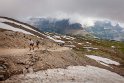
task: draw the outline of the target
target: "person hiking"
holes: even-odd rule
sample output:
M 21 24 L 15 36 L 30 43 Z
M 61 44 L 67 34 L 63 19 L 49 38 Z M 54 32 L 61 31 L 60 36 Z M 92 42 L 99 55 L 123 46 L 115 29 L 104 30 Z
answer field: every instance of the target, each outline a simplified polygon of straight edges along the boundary
M 33 50 L 34 50 L 34 43 L 32 39 L 29 39 L 29 45 L 30 51 Z
M 39 50 L 39 46 L 40 42 L 38 39 L 36 42 L 36 46 Z

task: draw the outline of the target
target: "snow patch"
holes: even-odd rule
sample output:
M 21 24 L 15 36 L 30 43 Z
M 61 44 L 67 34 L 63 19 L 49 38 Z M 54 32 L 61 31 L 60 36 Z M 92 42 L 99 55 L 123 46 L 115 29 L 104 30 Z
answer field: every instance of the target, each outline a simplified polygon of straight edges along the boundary
M 9 19 L 0 18 L 0 22 L 8 22 L 12 23 L 23 26 L 24 27 L 31 30 L 35 31 L 37 31 L 23 24 L 18 23 L 14 21 L 8 20 Z
M 27 26 L 23 24 L 18 23 L 14 21 L 8 20 L 9 19 L 0 18 L 0 22 L 2 23 L 3 22 L 8 22 L 13 23 L 17 25 L 19 25 L 23 27 L 33 31 L 45 36 L 44 34 L 40 33 L 40 32 L 35 30 L 30 27 Z
M 0 28 L 10 30 L 15 31 L 22 32 L 26 34 L 29 34 L 34 35 L 32 34 L 31 33 L 21 29 L 12 27 L 12 26 L 2 23 L 0 23 Z
M 46 37 L 58 43 L 66 43 L 64 41 L 55 39 L 49 36 Z
M 82 47 L 85 49 L 96 50 L 100 49 L 99 48 L 89 47 Z
M 83 45 L 83 43 L 78 43 L 78 45 Z
M 61 36 L 64 38 L 70 40 L 74 40 L 75 38 L 74 37 L 63 35 L 65 36 Z
M 116 65 L 120 65 L 120 63 L 107 58 L 105 58 L 93 55 L 85 55 L 88 57 L 95 60 L 103 65 L 104 64 L 108 65 L 111 64 Z
M 61 37 L 56 35 L 52 36 L 55 38 L 61 39 Z
M 14 79 L 14 80 L 18 81 L 18 80 L 22 82 L 20 83 L 123 83 L 124 81 L 124 77 L 121 76 L 113 72 L 109 71 L 105 69 L 100 68 L 92 66 L 70 66 L 68 67 L 66 68 L 68 69 L 60 69 L 62 68 L 54 69 L 50 69 L 43 71 L 39 71 L 35 73 L 30 73 L 25 76 L 23 75 L 19 75 L 12 78 L 11 76 L 10 80 Z
M 87 42 L 86 43 L 86 44 L 90 44 L 91 45 L 93 43 Z

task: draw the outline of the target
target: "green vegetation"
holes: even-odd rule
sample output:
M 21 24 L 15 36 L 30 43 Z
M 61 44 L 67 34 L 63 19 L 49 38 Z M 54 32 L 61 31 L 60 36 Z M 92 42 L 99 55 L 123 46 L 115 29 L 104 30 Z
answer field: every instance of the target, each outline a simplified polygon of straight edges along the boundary
M 83 53 L 81 54 L 86 54 L 100 56 L 108 58 L 119 61 L 119 62 L 124 64 L 124 42 L 116 41 L 108 40 L 96 39 L 92 37 L 77 36 L 74 36 L 77 38 L 76 41 L 77 42 L 83 43 L 83 45 L 76 45 L 76 48 L 73 50 L 80 51 Z M 82 48 L 86 46 L 91 47 L 95 47 L 99 49 L 95 50 L 87 51 L 87 49 Z M 86 42 L 90 42 L 91 44 L 92 45 L 87 45 Z M 113 45 L 115 48 L 112 48 Z

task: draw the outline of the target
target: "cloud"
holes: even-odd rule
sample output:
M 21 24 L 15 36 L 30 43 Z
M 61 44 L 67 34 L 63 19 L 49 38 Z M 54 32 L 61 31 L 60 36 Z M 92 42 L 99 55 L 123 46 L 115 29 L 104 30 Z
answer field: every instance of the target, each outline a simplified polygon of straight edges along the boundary
M 78 15 L 81 16 L 89 18 L 105 18 L 121 22 L 124 22 L 124 10 L 123 12 L 124 7 L 123 2 L 124 4 L 124 0 L 0 0 L 0 15 L 5 16 L 14 17 L 18 17 L 39 16 L 50 16 L 54 15 L 59 12 L 63 12 L 67 14 L 67 18 L 68 17 L 69 17 L 68 15 L 72 15 L 78 14 L 77 16 L 78 18 Z M 62 17 L 61 15 L 60 17 Z M 90 24 L 90 21 L 89 22 Z
M 77 13 L 69 14 L 63 12 L 59 12 L 54 15 L 49 16 L 49 17 L 53 17 L 59 19 L 67 19 L 68 18 L 70 22 L 70 24 L 77 23 L 75 22 L 80 23 L 81 23 L 82 26 L 86 25 L 89 26 L 93 26 L 95 21 L 98 20 L 98 19 L 90 17 L 83 16 Z

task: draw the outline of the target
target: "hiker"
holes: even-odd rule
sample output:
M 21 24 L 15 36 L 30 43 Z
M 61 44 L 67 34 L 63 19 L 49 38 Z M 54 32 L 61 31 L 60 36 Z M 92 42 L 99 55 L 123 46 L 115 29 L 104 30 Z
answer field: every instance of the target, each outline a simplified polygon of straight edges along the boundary
M 30 51 L 33 50 L 34 50 L 34 43 L 32 39 L 29 39 L 29 45 Z
M 36 46 L 39 50 L 39 46 L 40 42 L 38 39 L 36 42 Z

